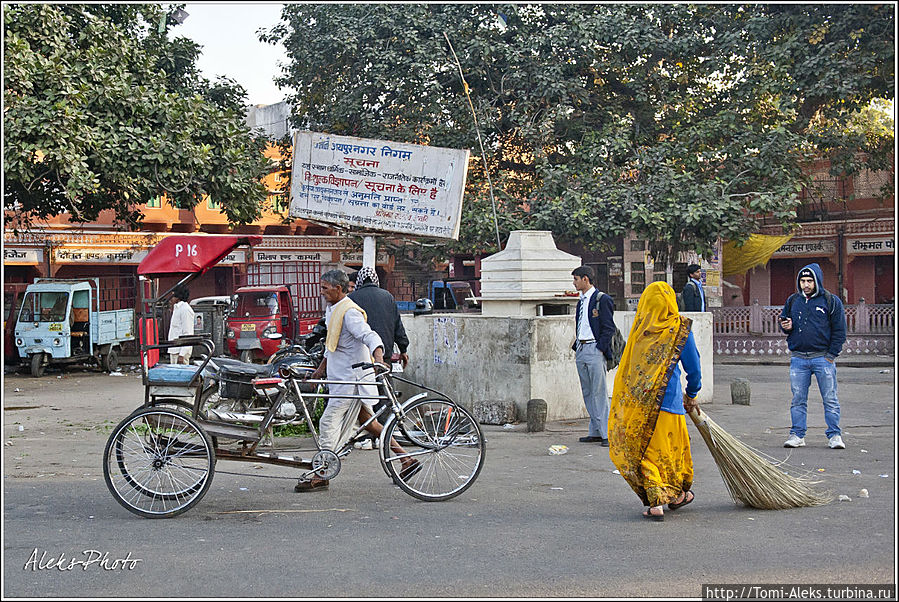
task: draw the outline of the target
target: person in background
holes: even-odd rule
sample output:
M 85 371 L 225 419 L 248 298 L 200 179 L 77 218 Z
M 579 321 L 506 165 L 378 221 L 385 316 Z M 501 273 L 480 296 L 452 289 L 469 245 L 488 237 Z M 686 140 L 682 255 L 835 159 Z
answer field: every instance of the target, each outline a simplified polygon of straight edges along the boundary
M 607 373 L 607 360 L 611 355 L 610 344 L 615 331 L 614 316 L 614 302 L 609 295 L 598 291 L 593 287 L 594 271 L 588 266 L 581 266 L 572 271 L 574 285 L 580 294 L 576 312 L 574 349 L 577 370 L 585 406 L 590 417 L 587 436 L 578 438 L 581 443 L 597 443 L 608 448 L 607 429 L 609 401 L 606 381 Z
M 691 264 L 687 266 L 688 278 L 682 292 L 682 296 L 684 307 L 684 311 L 695 312 L 705 312 L 707 307 L 705 295 L 701 280 L 702 277 L 700 264 Z
M 168 340 L 173 340 L 180 337 L 194 334 L 195 313 L 188 303 L 189 291 L 185 286 L 179 286 L 173 291 L 171 299 L 173 307 L 171 320 L 168 333 Z M 182 347 L 169 347 L 170 364 L 189 364 L 193 346 L 184 346 Z
M 663 505 L 668 504 L 669 510 L 675 510 L 693 502 L 693 465 L 685 414 L 698 406 L 696 397 L 701 387 L 700 356 L 691 330 L 692 320 L 679 314 L 674 290 L 666 283 L 657 281 L 649 285 L 641 295 L 633 324 L 616 374 L 609 420 L 610 459 L 646 507 L 643 518 L 655 521 L 664 521 Z M 686 389 L 681 393 L 680 368 L 679 363 L 686 373 Z

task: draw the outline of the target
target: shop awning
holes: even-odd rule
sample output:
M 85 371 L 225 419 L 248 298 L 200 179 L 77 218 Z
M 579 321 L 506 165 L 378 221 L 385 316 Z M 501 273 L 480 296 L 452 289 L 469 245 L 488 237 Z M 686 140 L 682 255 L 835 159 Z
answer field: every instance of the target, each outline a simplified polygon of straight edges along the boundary
M 162 276 L 205 272 L 223 259 L 237 247 L 243 245 L 258 245 L 263 241 L 262 236 L 204 235 L 183 235 L 179 236 L 168 236 L 155 246 L 141 262 L 138 268 L 138 274 L 157 277 Z
M 725 242 L 722 247 L 723 263 L 723 276 L 728 276 L 742 274 L 754 267 L 766 264 L 774 252 L 793 237 L 792 233 L 787 235 L 779 236 L 756 234 L 751 234 L 742 246 L 737 247 L 735 242 L 729 241 Z

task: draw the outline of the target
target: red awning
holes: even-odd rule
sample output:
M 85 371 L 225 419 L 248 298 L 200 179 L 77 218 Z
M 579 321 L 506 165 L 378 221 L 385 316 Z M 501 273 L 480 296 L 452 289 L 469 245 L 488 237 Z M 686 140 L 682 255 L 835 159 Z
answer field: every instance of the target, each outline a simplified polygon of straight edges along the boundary
M 203 273 L 223 259 L 235 248 L 242 245 L 259 245 L 262 241 L 262 236 L 204 235 L 182 235 L 178 236 L 168 236 L 155 246 L 141 262 L 138 268 L 138 275 L 162 276 L 195 273 Z

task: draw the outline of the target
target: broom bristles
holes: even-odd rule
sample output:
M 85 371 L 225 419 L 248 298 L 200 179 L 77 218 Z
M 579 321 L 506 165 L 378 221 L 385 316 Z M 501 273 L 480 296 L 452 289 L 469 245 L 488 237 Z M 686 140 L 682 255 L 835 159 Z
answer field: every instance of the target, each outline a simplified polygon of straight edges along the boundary
M 786 473 L 756 450 L 750 447 L 728 433 L 698 408 L 690 412 L 690 416 L 700 432 L 710 451 L 732 498 L 751 507 L 761 509 L 782 509 L 825 505 L 833 500 L 833 494 L 817 492 L 810 486 L 819 482 L 803 477 L 795 477 Z

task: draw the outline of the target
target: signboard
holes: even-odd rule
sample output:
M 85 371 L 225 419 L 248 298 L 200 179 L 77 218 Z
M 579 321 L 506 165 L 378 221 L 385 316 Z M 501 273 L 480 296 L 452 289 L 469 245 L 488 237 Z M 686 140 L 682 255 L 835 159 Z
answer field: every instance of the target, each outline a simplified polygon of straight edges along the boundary
M 340 253 L 340 262 L 344 264 L 356 264 L 363 265 L 363 253 Z M 376 265 L 387 265 L 389 262 L 389 256 L 385 253 L 377 253 L 376 260 Z
M 229 264 L 227 265 L 238 264 L 242 264 L 246 262 L 246 250 L 235 250 L 230 253 L 222 259 L 219 263 L 220 265 Z
M 272 251 L 254 251 L 254 257 L 256 262 L 287 262 L 306 261 L 329 262 L 333 259 L 331 253 L 271 250 Z
M 796 240 L 794 239 L 786 243 L 773 253 L 772 257 L 777 257 L 801 255 L 819 256 L 826 255 L 831 255 L 836 252 L 836 245 L 834 241 L 826 239 L 808 240 Z
M 4 258 L 4 264 L 9 265 L 40 265 L 43 261 L 44 257 L 42 249 L 17 249 L 4 246 L 3 252 Z
M 462 201 L 467 172 L 469 151 L 298 131 L 294 138 L 294 156 L 289 217 L 308 219 L 367 230 L 393 232 L 430 237 L 458 239 Z
M 882 237 L 876 238 L 846 239 L 846 253 L 855 255 L 862 254 L 893 254 L 895 246 L 894 241 L 894 237 Z
M 78 248 L 65 247 L 53 249 L 53 263 L 104 263 L 137 264 L 148 255 L 149 250 L 138 250 L 130 248 L 100 248 L 96 247 Z

